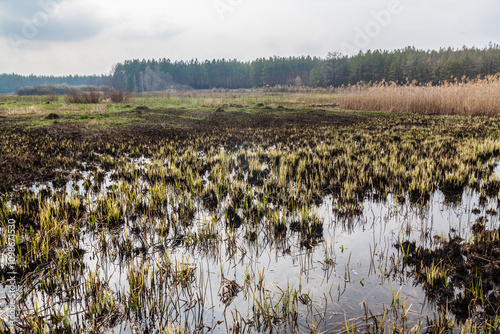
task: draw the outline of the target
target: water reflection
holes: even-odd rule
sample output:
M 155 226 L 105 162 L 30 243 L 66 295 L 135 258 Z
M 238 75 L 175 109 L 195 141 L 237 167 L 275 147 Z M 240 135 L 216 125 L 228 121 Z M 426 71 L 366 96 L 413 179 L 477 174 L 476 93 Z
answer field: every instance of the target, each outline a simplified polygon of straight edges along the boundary
M 150 268 L 154 276 L 165 262 L 175 270 L 192 270 L 189 286 L 178 288 L 166 285 L 161 288 L 148 287 L 156 293 L 176 294 L 164 300 L 164 308 L 180 305 L 171 318 L 186 323 L 200 323 L 215 334 L 236 329 L 270 330 L 262 309 L 267 305 L 274 308 L 277 330 L 287 332 L 306 331 L 313 327 L 323 331 L 336 331 L 345 327 L 346 319 L 349 325 L 366 326 L 367 317 L 372 323 L 390 311 L 385 327 L 402 320 L 401 310 L 409 329 L 426 318 L 435 319 L 438 311 L 447 308 L 455 316 L 457 323 L 472 319 L 491 319 L 499 310 L 498 286 L 500 249 L 496 198 L 482 198 L 477 191 L 466 189 L 463 193 L 450 195 L 439 191 L 431 195 L 425 205 L 411 203 L 409 197 L 403 201 L 389 194 L 386 200 L 365 200 L 361 215 L 350 217 L 338 215 L 333 197 L 323 197 L 322 204 L 311 209 L 309 225 L 302 225 L 299 214 L 287 212 L 287 208 L 271 207 L 277 217 L 272 226 L 267 214 L 255 215 L 261 220 L 253 224 L 241 224 L 246 219 L 244 212 L 230 208 L 230 200 L 218 201 L 214 193 L 193 200 L 193 212 L 180 205 L 178 195 L 171 195 L 159 211 L 171 218 L 146 216 L 128 220 L 115 230 L 82 230 L 82 247 L 85 251 L 86 276 L 92 272 L 109 287 L 115 296 L 124 296 L 130 293 L 130 275 L 134 268 Z M 84 180 L 64 186 L 68 196 L 82 196 L 89 208 L 95 208 L 94 203 L 107 187 L 120 187 L 109 173 L 100 189 L 90 195 L 84 188 Z M 178 217 L 179 230 L 159 233 L 163 220 Z M 281 309 L 284 297 L 295 295 L 291 311 Z M 50 184 L 29 188 L 35 194 L 43 190 L 56 191 Z M 124 257 L 121 250 L 128 241 L 132 245 L 130 255 Z M 185 221 L 181 217 L 184 210 L 190 211 Z M 178 304 L 179 300 L 196 302 Z M 158 226 L 147 230 L 145 226 Z

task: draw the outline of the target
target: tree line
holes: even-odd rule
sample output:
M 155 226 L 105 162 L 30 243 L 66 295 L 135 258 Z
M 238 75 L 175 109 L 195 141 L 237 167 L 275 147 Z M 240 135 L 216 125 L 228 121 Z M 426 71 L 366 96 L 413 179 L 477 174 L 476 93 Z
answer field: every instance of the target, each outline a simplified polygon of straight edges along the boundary
M 202 89 L 223 88 L 232 89 L 284 85 L 292 85 L 299 81 L 303 84 L 308 84 L 311 70 L 322 63 L 321 58 L 308 56 L 298 57 L 276 57 L 257 59 L 251 62 L 243 62 L 235 60 L 218 59 L 201 62 L 196 59 L 189 61 L 173 61 L 169 59 L 151 60 L 128 60 L 114 66 L 111 78 L 112 86 L 129 91 L 136 92 L 163 90 L 170 88 L 190 87 L 196 89 Z
M 111 78 L 107 75 L 102 75 L 82 76 L 78 75 L 58 76 L 43 76 L 31 75 L 25 76 L 17 74 L 0 74 L 0 94 L 14 93 L 20 89 L 27 87 L 46 85 L 62 85 L 64 84 L 74 86 L 90 85 L 95 86 L 100 86 L 109 84 Z
M 68 76 L 64 77 L 5 74 L 0 75 L 0 93 L 13 92 L 21 87 L 45 84 L 94 85 L 108 85 L 120 90 L 132 92 L 159 91 L 167 89 L 211 89 L 215 88 L 232 89 L 287 85 L 318 87 L 339 86 L 367 82 L 393 81 L 398 83 L 413 82 L 418 84 L 437 83 L 456 79 L 482 77 L 500 72 L 500 45 L 491 44 L 484 48 L 464 47 L 460 49 L 444 48 L 437 50 L 422 50 L 411 47 L 391 51 L 379 50 L 360 52 L 353 56 L 347 56 L 334 52 L 330 53 L 324 58 L 307 56 L 297 57 L 279 57 L 261 58 L 251 61 L 245 61 L 220 59 L 200 61 L 196 59 L 188 61 L 173 61 L 169 59 L 129 60 L 114 65 L 110 75 L 94 76 Z
M 465 47 L 461 49 L 443 48 L 439 50 L 419 50 L 413 47 L 392 51 L 383 51 L 379 50 L 363 52 L 351 57 L 347 57 L 337 53 L 329 53 L 324 62 L 312 71 L 310 86 L 331 86 L 351 85 L 361 82 L 379 82 L 383 81 L 400 83 L 413 82 L 419 84 L 436 83 L 459 80 L 464 77 L 469 78 L 483 77 L 500 72 L 500 46 L 496 44 L 491 44 L 487 47 L 482 49 Z
M 353 56 L 347 56 L 334 52 L 328 54 L 325 59 L 314 57 L 281 57 L 261 58 L 246 63 L 235 60 L 216 60 L 201 62 L 197 60 L 173 62 L 167 59 L 155 60 L 131 60 L 115 65 L 111 77 L 112 85 L 116 88 L 137 92 L 168 89 L 177 86 L 187 86 L 198 89 L 225 88 L 229 89 L 259 87 L 282 85 L 301 85 L 315 87 L 339 86 L 367 82 L 393 81 L 397 83 L 414 82 L 418 84 L 438 83 L 464 77 L 472 78 L 500 73 L 500 45 L 491 44 L 483 49 L 462 47 L 461 49 L 445 48 L 438 50 L 421 50 L 411 47 L 390 51 L 380 50 L 361 52 Z

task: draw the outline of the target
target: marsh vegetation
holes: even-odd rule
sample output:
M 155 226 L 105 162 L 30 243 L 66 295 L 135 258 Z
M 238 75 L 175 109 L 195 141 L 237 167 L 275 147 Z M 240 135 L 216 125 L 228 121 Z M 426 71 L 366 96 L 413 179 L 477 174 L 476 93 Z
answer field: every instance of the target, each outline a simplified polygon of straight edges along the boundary
M 465 77 L 455 78 L 454 82 L 445 82 L 438 85 L 417 85 L 416 81 L 408 82 L 404 85 L 399 85 L 394 82 L 384 82 L 372 84 L 361 83 L 356 85 L 345 87 L 339 90 L 339 102 L 343 108 L 361 110 L 390 110 L 396 112 L 403 112 L 425 114 L 456 114 L 470 116 L 500 116 L 500 75 L 497 74 L 483 78 L 469 79 Z
M 19 332 L 146 333 L 351 332 L 494 332 L 498 330 L 499 233 L 498 215 L 500 180 L 496 165 L 500 154 L 500 121 L 496 118 L 340 110 L 338 95 L 327 94 L 206 93 L 135 95 L 124 104 L 70 104 L 62 98 L 52 101 L 7 97 L 0 100 L 0 190 L 0 223 L 3 232 L 9 231 L 8 222 L 15 222 L 15 273 L 21 292 L 14 302 L 17 309 L 14 325 Z M 5 289 L 12 270 L 3 262 L 0 272 Z M 9 251 L 9 239 L 1 233 L 0 244 L 4 255 Z M 6 316 L 2 314 L 1 331 L 8 332 Z M 46 117 L 55 112 L 57 120 Z

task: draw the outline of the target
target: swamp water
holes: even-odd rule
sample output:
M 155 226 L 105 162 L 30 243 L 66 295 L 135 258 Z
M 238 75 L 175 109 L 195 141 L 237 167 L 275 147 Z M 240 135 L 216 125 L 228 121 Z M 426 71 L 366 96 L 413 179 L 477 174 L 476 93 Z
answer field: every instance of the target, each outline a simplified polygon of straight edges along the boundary
M 411 273 L 414 269 L 404 263 L 404 245 L 411 243 L 426 250 L 438 247 L 443 240 L 459 237 L 466 241 L 471 238 L 473 225 L 483 216 L 486 230 L 498 229 L 497 199 L 480 200 L 478 193 L 468 189 L 452 198 L 437 190 L 423 203 L 397 200 L 389 194 L 383 201 L 364 199 L 361 215 L 346 217 L 335 212 L 335 201 L 330 195 L 306 212 L 290 212 L 286 209 L 263 203 L 265 214 L 254 224 L 241 224 L 245 214 L 241 208 L 234 212 L 228 211 L 229 199 L 220 199 L 216 210 L 208 210 L 200 198 L 176 192 L 174 186 L 161 190 L 164 194 L 161 204 L 156 203 L 149 183 L 143 180 L 132 186 L 136 200 L 146 207 L 154 204 L 159 210 L 133 213 L 112 226 L 99 226 L 94 222 L 85 222 L 81 228 L 78 248 L 82 250 L 82 271 L 72 276 L 75 280 L 71 289 L 94 282 L 113 303 L 105 302 L 96 313 L 114 318 L 104 331 L 114 333 L 132 333 L 159 329 L 195 332 L 334 332 L 354 327 L 361 331 L 374 329 L 374 318 L 384 327 L 426 328 L 443 306 L 426 295 L 426 291 Z M 88 292 L 64 293 L 71 288 L 43 287 L 48 278 L 45 272 L 23 286 L 32 288 L 27 292 L 23 312 L 31 312 L 38 307 L 38 316 L 64 315 L 75 328 L 85 331 L 92 322 L 92 314 L 88 312 L 88 304 L 78 298 L 90 298 Z M 50 197 L 57 193 L 64 198 L 79 198 L 87 211 L 95 211 L 101 198 L 112 195 L 126 212 L 125 198 L 119 193 L 132 190 L 111 172 L 100 171 L 102 180 L 96 181 L 92 172 L 81 171 L 83 179 L 76 182 L 71 181 L 59 188 L 51 184 L 30 186 L 26 191 L 36 197 L 43 191 Z M 297 224 L 300 216 L 320 221 L 306 232 Z M 147 167 L 150 161 L 143 159 L 135 162 L 138 169 Z

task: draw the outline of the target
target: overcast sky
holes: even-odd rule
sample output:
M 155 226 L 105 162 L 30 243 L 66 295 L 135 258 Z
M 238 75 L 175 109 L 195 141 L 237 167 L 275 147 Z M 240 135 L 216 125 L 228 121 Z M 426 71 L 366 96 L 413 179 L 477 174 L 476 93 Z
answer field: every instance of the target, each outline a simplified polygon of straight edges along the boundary
M 397 49 L 410 45 L 423 49 L 469 46 L 484 47 L 490 42 L 500 43 L 500 1 L 496 0 L 296 0 L 6 0 L 0 0 L 0 73 L 39 74 L 108 74 L 115 63 L 130 59 L 168 58 L 178 60 L 223 58 L 227 59 L 252 60 L 259 57 L 308 55 L 323 57 L 331 50 L 351 54 L 370 49 Z

